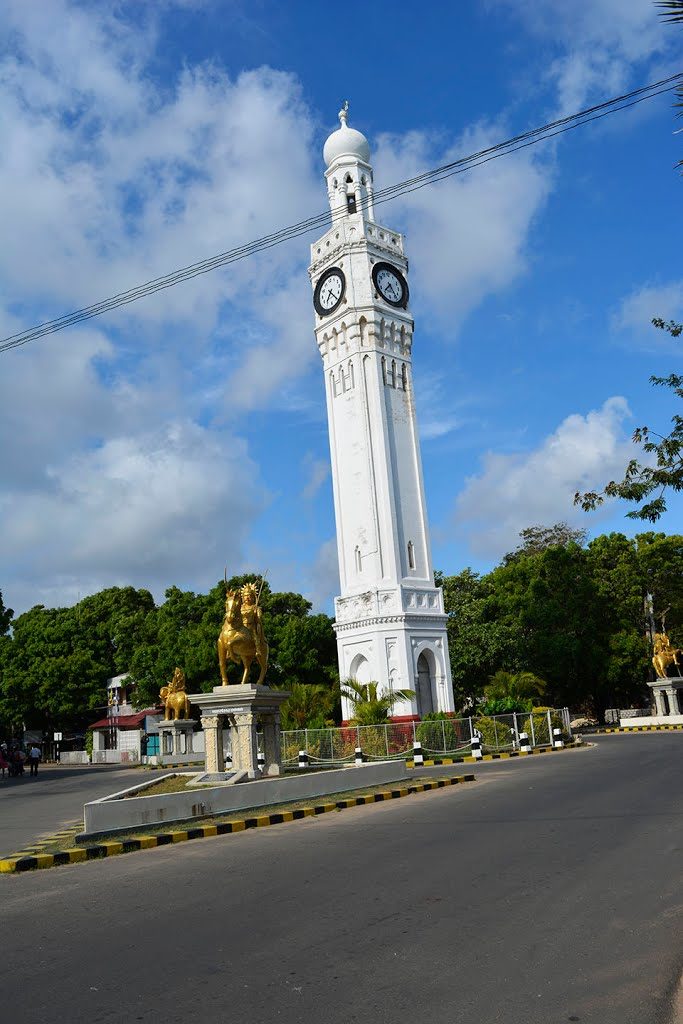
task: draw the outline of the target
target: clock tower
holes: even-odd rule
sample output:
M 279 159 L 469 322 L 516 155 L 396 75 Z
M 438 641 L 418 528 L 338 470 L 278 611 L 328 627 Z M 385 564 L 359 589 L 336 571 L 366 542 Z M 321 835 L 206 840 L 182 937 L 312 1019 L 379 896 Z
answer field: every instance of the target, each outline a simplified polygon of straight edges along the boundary
M 408 263 L 401 234 L 375 221 L 369 143 L 361 133 L 348 126 L 348 106 L 340 112 L 340 128 L 328 138 L 324 148 L 325 174 L 332 216 L 330 229 L 312 246 L 309 272 L 314 291 L 315 331 L 323 366 L 329 429 L 341 594 L 334 602 L 340 678 L 380 683 L 380 691 L 410 689 L 415 699 L 394 705 L 393 717 L 423 715 L 433 711 L 454 710 L 443 594 L 434 584 L 412 379 L 413 321 L 409 306 Z M 350 706 L 343 700 L 343 718 L 350 717 Z

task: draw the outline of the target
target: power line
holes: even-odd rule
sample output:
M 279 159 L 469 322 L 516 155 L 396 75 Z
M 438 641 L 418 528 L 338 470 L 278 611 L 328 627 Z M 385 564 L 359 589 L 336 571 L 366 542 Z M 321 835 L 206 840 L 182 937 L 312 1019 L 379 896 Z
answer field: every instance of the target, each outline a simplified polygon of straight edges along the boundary
M 440 181 L 559 135 L 678 88 L 683 78 L 682 72 L 552 122 L 390 186 L 377 190 L 371 200 L 363 200 L 361 209 L 369 204 L 380 205 Z M 0 340 L 0 353 L 82 322 L 213 270 L 239 261 L 324 226 L 331 220 L 329 210 L 212 257 L 151 280 L 98 302 Z

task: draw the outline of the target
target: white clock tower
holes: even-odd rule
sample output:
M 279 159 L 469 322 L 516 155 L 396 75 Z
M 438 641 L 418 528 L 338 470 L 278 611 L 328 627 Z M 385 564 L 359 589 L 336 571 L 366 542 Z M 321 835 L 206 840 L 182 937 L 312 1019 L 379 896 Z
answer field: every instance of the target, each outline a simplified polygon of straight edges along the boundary
M 333 226 L 312 246 L 309 272 L 314 289 L 315 331 L 324 371 L 330 441 L 341 592 L 335 603 L 340 678 L 379 682 L 381 691 L 413 689 L 416 698 L 393 707 L 394 718 L 454 709 L 442 591 L 434 583 L 414 400 L 411 357 L 414 325 L 409 306 L 408 265 L 401 234 L 375 222 L 373 206 L 373 177 L 367 138 L 347 125 L 348 103 L 339 115 L 342 126 L 329 137 L 324 148 L 325 171 Z M 344 701 L 343 718 L 351 717 Z

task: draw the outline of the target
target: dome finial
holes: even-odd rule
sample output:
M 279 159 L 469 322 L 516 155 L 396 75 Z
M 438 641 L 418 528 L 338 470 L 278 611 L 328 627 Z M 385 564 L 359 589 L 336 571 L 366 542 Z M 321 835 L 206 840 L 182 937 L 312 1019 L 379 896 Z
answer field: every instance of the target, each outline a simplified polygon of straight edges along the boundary
M 342 108 L 339 112 L 338 116 L 342 127 L 346 127 L 347 125 L 349 102 L 348 100 L 345 100 Z

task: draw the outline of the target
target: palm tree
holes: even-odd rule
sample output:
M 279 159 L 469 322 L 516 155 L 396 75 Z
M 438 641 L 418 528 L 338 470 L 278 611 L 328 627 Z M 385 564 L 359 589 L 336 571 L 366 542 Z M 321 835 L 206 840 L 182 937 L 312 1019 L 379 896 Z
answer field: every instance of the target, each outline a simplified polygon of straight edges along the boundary
M 345 681 L 341 687 L 341 695 L 351 702 L 354 716 L 350 719 L 350 724 L 357 725 L 374 725 L 386 723 L 395 704 L 411 699 L 415 696 L 413 691 L 407 689 L 391 691 L 379 694 L 378 689 L 380 685 L 376 682 L 362 683 L 352 678 Z
M 299 730 L 307 728 L 324 728 L 328 723 L 333 711 L 335 700 L 335 693 L 331 688 L 318 684 L 312 684 L 292 683 L 289 688 L 292 693 L 282 707 L 281 723 L 283 730 Z
M 513 674 L 499 669 L 490 679 L 489 684 L 485 687 L 484 694 L 487 701 L 507 699 L 521 701 L 535 700 L 543 696 L 546 686 L 546 682 L 527 670 Z
M 656 0 L 656 6 L 662 9 L 660 15 L 665 22 L 672 23 L 683 23 L 683 0 Z M 683 86 L 679 85 L 676 90 L 677 102 L 673 105 L 678 108 L 683 108 Z M 683 159 L 676 165 L 683 168 Z M 677 115 L 683 117 L 683 111 Z

